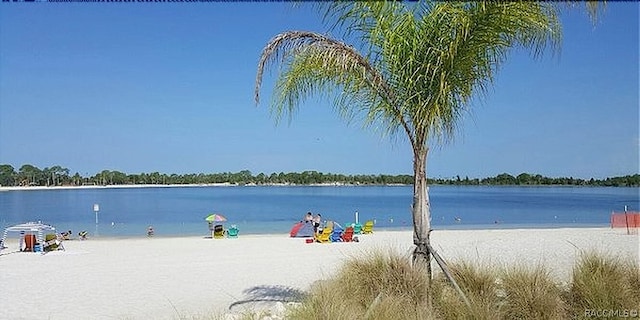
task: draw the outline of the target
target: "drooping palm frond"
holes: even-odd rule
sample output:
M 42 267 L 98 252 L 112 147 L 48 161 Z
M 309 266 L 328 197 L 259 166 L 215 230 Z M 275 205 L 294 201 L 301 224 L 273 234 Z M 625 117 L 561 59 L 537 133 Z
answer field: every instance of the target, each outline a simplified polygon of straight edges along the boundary
M 569 0 L 561 2 L 563 5 L 559 7 L 573 10 L 581 7 L 584 9 L 590 18 L 593 25 L 595 26 L 598 21 L 599 16 L 606 10 L 607 1 L 603 0 Z
M 276 35 L 263 50 L 258 66 L 255 90 L 255 101 L 259 104 L 259 92 L 264 70 L 277 61 L 281 68 L 272 105 L 278 120 L 284 115 L 292 116 L 300 102 L 314 93 L 324 94 L 335 99 L 335 107 L 348 118 L 361 111 L 367 113 L 368 123 L 373 123 L 375 118 L 387 123 L 386 127 L 396 129 L 400 127 L 408 129 L 402 122 L 403 118 L 396 106 L 394 93 L 380 72 L 352 47 L 334 39 L 313 32 L 292 31 Z

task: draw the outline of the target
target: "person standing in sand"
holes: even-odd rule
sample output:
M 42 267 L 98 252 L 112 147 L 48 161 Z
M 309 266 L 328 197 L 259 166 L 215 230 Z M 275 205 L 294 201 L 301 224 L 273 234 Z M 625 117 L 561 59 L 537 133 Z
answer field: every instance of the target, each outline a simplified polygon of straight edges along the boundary
M 150 237 L 154 235 L 154 230 L 152 226 L 150 225 L 147 230 L 147 234 L 149 238 Z
M 320 228 L 321 218 L 321 214 L 317 214 L 313 219 L 314 232 L 317 233 Z

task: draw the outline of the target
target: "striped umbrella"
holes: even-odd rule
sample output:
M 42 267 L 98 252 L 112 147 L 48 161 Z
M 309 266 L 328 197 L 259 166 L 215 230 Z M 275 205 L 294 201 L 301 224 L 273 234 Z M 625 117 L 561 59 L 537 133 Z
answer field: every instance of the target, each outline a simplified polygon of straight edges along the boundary
M 222 222 L 227 221 L 226 217 L 223 216 L 223 215 L 215 213 L 213 213 L 206 217 L 205 220 L 209 222 Z

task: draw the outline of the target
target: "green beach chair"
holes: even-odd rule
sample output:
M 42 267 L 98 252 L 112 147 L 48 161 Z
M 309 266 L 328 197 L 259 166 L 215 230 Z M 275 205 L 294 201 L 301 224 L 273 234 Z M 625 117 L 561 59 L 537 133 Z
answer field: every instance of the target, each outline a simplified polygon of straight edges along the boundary
M 46 234 L 45 237 L 44 250 L 45 252 L 50 251 L 60 250 L 64 250 L 62 243 L 63 242 L 59 240 L 56 234 Z
M 238 236 L 239 231 L 236 225 L 231 225 L 231 226 L 227 231 L 227 236 L 230 238 L 237 238 Z

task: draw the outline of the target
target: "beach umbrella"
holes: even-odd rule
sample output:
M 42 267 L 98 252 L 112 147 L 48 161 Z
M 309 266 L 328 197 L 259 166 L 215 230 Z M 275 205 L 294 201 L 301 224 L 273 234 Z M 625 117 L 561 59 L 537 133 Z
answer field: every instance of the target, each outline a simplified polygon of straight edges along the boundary
M 223 216 L 223 215 L 215 213 L 213 213 L 206 217 L 205 220 L 209 222 L 222 222 L 227 221 L 226 217 Z

